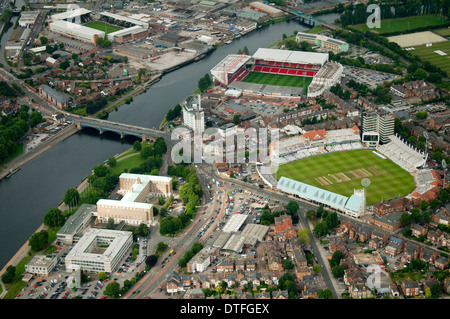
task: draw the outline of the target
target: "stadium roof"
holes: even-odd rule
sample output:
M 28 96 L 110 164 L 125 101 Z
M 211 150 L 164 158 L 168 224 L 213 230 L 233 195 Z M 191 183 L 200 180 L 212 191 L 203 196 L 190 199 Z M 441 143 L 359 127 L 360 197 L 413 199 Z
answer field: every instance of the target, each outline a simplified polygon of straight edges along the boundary
M 350 210 L 354 212 L 358 212 L 360 207 L 361 207 L 361 203 L 362 205 L 364 201 L 364 198 L 360 196 L 355 195 L 351 195 L 345 207 L 348 210 Z
M 66 19 L 78 17 L 92 12 L 92 11 L 89 10 L 84 8 L 76 8 L 78 9 L 70 10 L 66 11 L 62 13 L 55 14 L 51 16 L 53 21 L 65 20 Z
M 149 24 L 145 22 L 132 18 L 108 12 L 99 12 L 98 14 L 114 19 L 127 22 L 144 27 L 148 29 L 149 28 Z
M 293 51 L 277 49 L 259 48 L 252 57 L 255 59 L 266 60 L 270 61 L 281 62 L 300 63 L 307 64 L 318 64 L 322 65 L 327 62 L 329 57 L 328 53 L 305 52 L 303 51 Z
M 337 209 L 344 210 L 348 197 L 325 190 L 317 187 L 293 180 L 282 176 L 277 184 L 277 189 L 296 195 L 300 197 L 320 203 Z
M 211 68 L 211 72 L 224 72 L 231 73 L 231 74 L 235 72 L 247 62 L 251 57 L 247 55 L 237 54 L 231 54 L 227 56 L 212 69 Z
M 95 29 L 88 27 L 83 26 L 79 24 L 61 20 L 59 20 L 54 22 L 50 23 L 50 30 L 53 32 L 59 33 L 63 32 L 66 35 L 77 37 L 88 38 L 93 38 L 97 34 L 99 38 L 103 38 L 106 32 Z

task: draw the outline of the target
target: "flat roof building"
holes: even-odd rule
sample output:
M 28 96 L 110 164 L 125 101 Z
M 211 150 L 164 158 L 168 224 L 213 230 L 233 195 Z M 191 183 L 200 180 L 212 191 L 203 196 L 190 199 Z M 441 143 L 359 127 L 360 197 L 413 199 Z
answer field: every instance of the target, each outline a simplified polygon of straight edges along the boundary
M 123 259 L 126 255 L 132 244 L 132 232 L 101 229 L 91 229 L 84 234 L 65 258 L 66 266 L 67 271 L 74 271 L 80 269 L 97 272 L 113 273 L 120 265 Z
M 77 210 L 65 223 L 60 229 L 57 234 L 57 240 L 63 243 L 68 244 L 73 244 L 78 234 L 81 238 L 80 233 L 88 227 L 93 216 L 96 211 L 97 205 L 83 204 Z
M 57 264 L 57 256 L 56 254 L 46 255 L 40 254 L 36 254 L 26 263 L 25 267 L 25 271 L 31 274 L 38 275 L 48 276 L 49 274 Z

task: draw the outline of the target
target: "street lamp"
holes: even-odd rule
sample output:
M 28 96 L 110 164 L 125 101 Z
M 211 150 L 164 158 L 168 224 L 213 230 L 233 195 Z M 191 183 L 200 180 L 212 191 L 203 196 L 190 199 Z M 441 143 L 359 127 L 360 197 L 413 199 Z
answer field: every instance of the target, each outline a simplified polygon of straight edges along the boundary
M 363 178 L 361 181 L 361 183 L 364 189 L 364 217 L 366 213 L 366 207 L 367 199 L 366 192 L 366 188 L 369 187 L 371 182 L 370 181 L 368 178 Z

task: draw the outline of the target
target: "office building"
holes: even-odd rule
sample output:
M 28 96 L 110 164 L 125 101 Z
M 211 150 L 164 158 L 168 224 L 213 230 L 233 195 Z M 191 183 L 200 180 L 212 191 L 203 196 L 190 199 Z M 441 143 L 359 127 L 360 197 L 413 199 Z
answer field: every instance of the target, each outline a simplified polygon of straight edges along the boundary
M 362 130 L 363 134 L 367 132 L 375 132 L 379 134 L 379 143 L 384 144 L 390 142 L 389 135 L 394 135 L 394 130 L 395 118 L 392 113 L 382 112 L 362 112 Z
M 201 106 L 201 97 L 198 93 L 187 98 L 183 103 L 183 117 L 184 125 L 194 130 L 194 133 L 201 134 L 204 132 L 205 128 L 204 112 Z

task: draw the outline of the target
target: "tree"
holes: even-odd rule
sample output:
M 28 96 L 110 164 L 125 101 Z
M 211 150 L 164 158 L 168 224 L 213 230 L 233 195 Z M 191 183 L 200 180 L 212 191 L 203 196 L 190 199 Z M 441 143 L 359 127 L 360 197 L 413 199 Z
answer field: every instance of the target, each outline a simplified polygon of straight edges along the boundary
M 344 276 L 345 272 L 345 265 L 337 265 L 332 268 L 332 273 L 335 278 L 340 278 Z
M 146 258 L 145 263 L 147 266 L 152 267 L 157 263 L 157 259 L 158 259 L 156 255 L 151 255 Z
M 211 77 L 208 75 L 210 74 L 205 74 L 198 82 L 198 88 L 201 92 L 202 93 L 206 91 L 209 86 L 213 83 Z
M 319 265 L 315 265 L 313 268 L 314 273 L 316 274 L 320 274 L 322 270 L 321 266 Z
M 41 113 L 37 111 L 33 110 L 30 115 L 30 118 L 31 126 L 34 127 L 38 124 L 42 122 L 43 121 L 43 117 Z
M 41 45 L 43 46 L 47 45 L 48 41 L 48 38 L 46 37 L 40 37 Z
M 133 145 L 133 149 L 138 152 L 140 152 L 142 148 L 142 145 L 140 141 L 136 140 Z
M 73 188 L 69 188 L 66 192 L 63 201 L 64 203 L 69 206 L 77 206 L 77 205 L 80 200 L 80 195 L 77 189 Z
M 299 204 L 295 201 L 291 200 L 287 205 L 287 208 L 289 212 L 291 215 L 296 213 L 297 212 L 299 208 Z
M 33 251 L 38 251 L 43 250 L 46 246 L 48 242 L 48 232 L 45 230 L 41 230 L 41 231 L 32 235 L 29 240 L 29 245 Z
M 426 211 L 427 210 L 429 205 L 427 204 L 429 203 L 424 200 L 422 200 L 419 205 L 419 206 L 422 211 Z
M 107 221 L 106 229 L 110 230 L 114 230 L 115 228 L 115 223 L 114 218 L 108 218 L 108 223 Z
M 95 176 L 100 177 L 104 177 L 108 174 L 109 170 L 108 169 L 105 165 L 101 164 L 96 164 L 98 165 L 94 166 L 94 172 Z
M 422 80 L 426 79 L 427 75 L 426 71 L 422 69 L 418 68 L 420 69 L 418 69 L 413 73 L 413 77 L 418 80 Z
M 111 282 L 106 286 L 103 294 L 106 296 L 109 296 L 114 298 L 118 298 L 119 296 L 120 291 L 120 287 L 119 283 L 115 282 Z
M 412 218 L 410 214 L 406 212 L 401 215 L 401 222 L 402 226 L 407 226 L 411 224 L 411 220 Z
M 298 237 L 300 241 L 301 244 L 305 244 L 309 243 L 310 239 L 309 234 L 309 230 L 306 228 L 300 228 L 298 232 Z
M 168 245 L 163 242 L 159 242 L 157 245 L 157 251 L 160 252 L 164 252 L 168 247 Z
M 98 279 L 100 280 L 104 280 L 108 277 L 107 276 L 105 272 L 100 272 L 98 275 Z
M 331 259 L 330 262 L 331 266 L 333 267 L 340 264 L 340 260 L 344 257 L 342 251 L 338 250 L 336 250 L 333 254 Z
M 8 266 L 6 270 L 2 276 L 1 278 L 2 278 L 3 283 L 12 283 L 15 277 L 16 267 L 11 265 L 9 266 Z
M 111 157 L 107 160 L 109 161 L 107 162 L 110 167 L 115 167 L 117 165 L 117 161 L 115 157 Z
M 237 125 L 238 124 L 241 122 L 241 118 L 239 114 L 234 114 L 232 121 L 233 123 Z
M 326 290 L 319 289 L 317 296 L 318 296 L 318 299 L 332 299 L 332 292 L 328 289 L 324 289 Z
M 44 225 L 51 227 L 56 227 L 61 226 L 64 224 L 65 220 L 63 216 L 61 211 L 57 208 L 51 208 L 44 216 L 44 217 L 43 221 Z
M 442 291 L 441 287 L 439 283 L 435 283 L 430 287 L 431 295 L 433 298 L 437 298 L 441 296 L 442 292 Z

